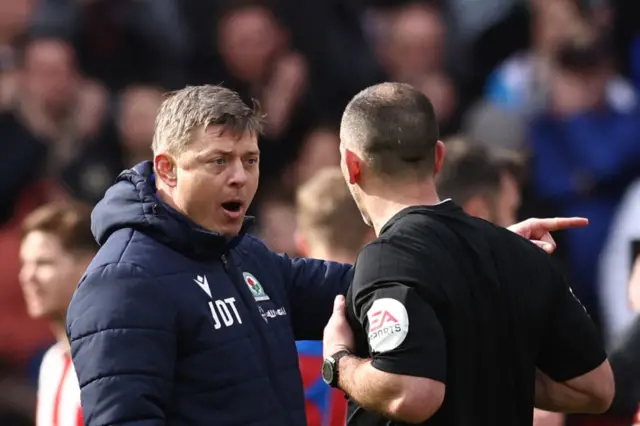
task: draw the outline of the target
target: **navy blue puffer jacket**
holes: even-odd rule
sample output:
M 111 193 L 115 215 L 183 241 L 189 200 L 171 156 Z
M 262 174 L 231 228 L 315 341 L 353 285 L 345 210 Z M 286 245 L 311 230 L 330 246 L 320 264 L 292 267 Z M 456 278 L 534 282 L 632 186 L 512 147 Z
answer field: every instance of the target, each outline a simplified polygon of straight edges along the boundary
M 334 297 L 345 292 L 351 278 L 351 266 L 315 260 L 295 260 L 275 254 L 257 239 L 243 233 L 231 241 L 202 229 L 157 199 L 153 183 L 151 162 L 146 162 L 122 173 L 92 213 L 92 229 L 101 249 L 88 268 L 72 299 L 67 318 L 67 331 L 71 342 L 72 356 L 81 388 L 82 407 L 86 426 L 125 425 L 305 426 L 303 387 L 299 371 L 295 340 L 321 340 L 324 325 L 330 316 Z

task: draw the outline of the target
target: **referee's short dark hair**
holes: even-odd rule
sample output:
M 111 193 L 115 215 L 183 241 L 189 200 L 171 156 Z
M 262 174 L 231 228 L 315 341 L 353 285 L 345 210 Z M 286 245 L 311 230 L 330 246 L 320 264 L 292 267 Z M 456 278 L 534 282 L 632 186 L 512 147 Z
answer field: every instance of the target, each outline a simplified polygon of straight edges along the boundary
M 458 137 L 445 142 L 446 152 L 442 167 L 436 178 L 437 192 L 442 199 L 450 198 L 460 205 L 464 205 L 472 198 L 478 196 L 490 198 L 496 196 L 500 192 L 502 175 L 506 171 L 505 167 L 492 156 L 490 151 L 484 146 Z
M 382 83 L 368 88 L 360 92 L 349 102 L 342 117 L 341 130 L 341 142 L 348 148 L 359 154 L 373 172 L 387 178 L 426 177 L 433 173 L 435 160 L 435 148 L 439 137 L 437 121 L 432 103 L 424 94 L 410 85 L 401 83 Z

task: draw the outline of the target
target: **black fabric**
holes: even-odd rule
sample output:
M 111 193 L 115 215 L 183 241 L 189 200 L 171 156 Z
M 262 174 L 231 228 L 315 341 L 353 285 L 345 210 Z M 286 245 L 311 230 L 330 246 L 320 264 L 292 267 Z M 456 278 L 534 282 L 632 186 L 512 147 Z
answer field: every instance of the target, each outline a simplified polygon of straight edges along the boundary
M 429 302 L 421 297 L 417 289 L 420 284 L 420 269 L 415 263 L 401 261 L 405 253 L 402 248 L 389 241 L 378 241 L 365 247 L 358 257 L 358 265 L 352 285 L 353 309 L 359 323 L 368 335 L 369 351 L 373 355 L 372 364 L 377 369 L 391 373 L 430 378 L 442 382 L 446 381 L 445 341 L 441 326 Z M 406 309 L 398 313 L 398 302 Z
M 468 215 L 453 202 L 447 201 L 437 205 L 409 207 L 400 212 L 385 225 L 378 239 L 363 249 L 357 259 L 353 285 L 347 295 L 347 314 L 356 335 L 357 356 L 373 358 L 373 365 L 385 371 L 433 378 L 446 384 L 446 399 L 439 411 L 424 424 L 433 425 L 532 425 L 536 366 L 557 380 L 566 380 L 583 374 L 599 366 L 606 358 L 598 333 L 589 317 L 547 254 L 529 241 L 509 231 Z M 407 307 L 410 327 L 406 338 L 397 348 L 381 355 L 385 362 L 379 365 L 380 354 L 371 352 L 370 318 L 360 312 L 369 300 L 382 297 L 399 299 Z M 348 425 L 401 425 L 359 408 L 350 400 Z

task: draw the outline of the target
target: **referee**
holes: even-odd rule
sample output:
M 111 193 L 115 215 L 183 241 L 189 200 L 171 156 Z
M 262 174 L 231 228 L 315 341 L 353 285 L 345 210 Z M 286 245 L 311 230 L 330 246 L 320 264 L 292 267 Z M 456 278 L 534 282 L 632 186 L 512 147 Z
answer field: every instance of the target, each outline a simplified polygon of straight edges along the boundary
M 550 411 L 600 413 L 608 409 L 614 394 L 613 376 L 595 326 L 547 254 L 528 241 L 486 221 L 469 216 L 451 200 L 439 201 L 434 182 L 444 157 L 444 145 L 439 141 L 433 107 L 426 97 L 407 84 L 386 83 L 363 90 L 348 105 L 341 123 L 341 148 L 343 173 L 365 221 L 374 228 L 378 238 L 359 252 L 353 283 L 345 299 L 337 297 L 333 315 L 325 329 L 323 379 L 350 396 L 348 425 L 400 425 L 405 423 L 456 426 L 532 425 L 533 406 Z

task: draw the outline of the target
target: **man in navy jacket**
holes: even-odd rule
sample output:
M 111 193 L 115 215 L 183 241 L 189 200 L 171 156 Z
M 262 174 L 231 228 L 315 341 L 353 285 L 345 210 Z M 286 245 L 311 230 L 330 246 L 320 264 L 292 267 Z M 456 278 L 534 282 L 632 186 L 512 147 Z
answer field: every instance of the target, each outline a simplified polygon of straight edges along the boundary
M 296 340 L 321 340 L 325 323 L 331 315 L 334 296 L 345 292 L 351 280 L 351 266 L 311 259 L 294 260 L 272 253 L 261 241 L 245 234 L 251 220 L 244 215 L 256 191 L 259 176 L 257 136 L 260 130 L 259 113 L 246 105 L 234 92 L 217 86 L 198 86 L 180 90 L 164 102 L 158 114 L 153 144 L 154 158 L 122 173 L 92 213 L 92 230 L 101 248 L 75 292 L 66 318 L 74 365 L 79 379 L 85 426 L 122 425 L 150 426 L 163 425 L 250 425 L 297 426 L 305 424 L 304 398 L 295 345 Z M 550 238 L 545 231 L 549 224 L 526 222 L 516 231 L 529 239 Z

